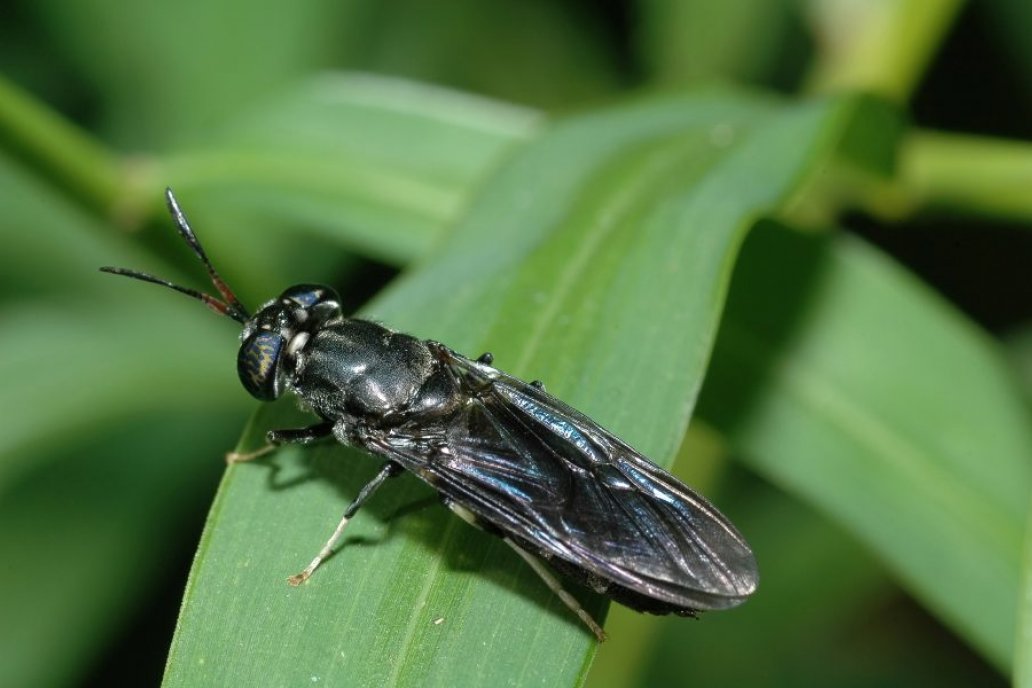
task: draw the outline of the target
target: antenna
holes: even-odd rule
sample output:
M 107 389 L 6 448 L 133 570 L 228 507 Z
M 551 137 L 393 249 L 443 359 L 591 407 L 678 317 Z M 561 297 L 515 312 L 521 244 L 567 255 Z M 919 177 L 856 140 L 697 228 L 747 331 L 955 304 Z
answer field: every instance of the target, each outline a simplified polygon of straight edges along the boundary
M 205 267 L 213 284 L 224 300 L 215 297 L 190 288 L 184 287 L 150 274 L 130 269 L 106 266 L 99 269 L 103 272 L 124 276 L 163 286 L 199 300 L 212 310 L 244 324 L 249 317 L 248 312 L 215 269 L 190 226 L 171 189 L 166 187 L 165 197 L 169 210 L 180 234 Z

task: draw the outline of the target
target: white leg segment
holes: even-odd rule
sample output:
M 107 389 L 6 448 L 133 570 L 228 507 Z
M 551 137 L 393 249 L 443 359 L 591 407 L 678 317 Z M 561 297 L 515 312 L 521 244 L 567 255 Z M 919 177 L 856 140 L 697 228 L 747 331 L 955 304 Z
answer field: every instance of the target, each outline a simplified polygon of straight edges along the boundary
M 601 642 L 606 640 L 605 632 L 572 595 L 563 588 L 560 582 L 541 560 L 523 549 L 508 538 L 504 538 L 505 542 L 524 559 L 553 592 L 562 600 L 565 605 L 583 621 Z
M 297 586 L 305 582 L 325 559 L 329 557 L 344 531 L 350 520 L 349 515 L 345 515 L 341 520 L 332 534 L 316 556 L 303 571 L 288 578 L 288 582 L 293 586 Z

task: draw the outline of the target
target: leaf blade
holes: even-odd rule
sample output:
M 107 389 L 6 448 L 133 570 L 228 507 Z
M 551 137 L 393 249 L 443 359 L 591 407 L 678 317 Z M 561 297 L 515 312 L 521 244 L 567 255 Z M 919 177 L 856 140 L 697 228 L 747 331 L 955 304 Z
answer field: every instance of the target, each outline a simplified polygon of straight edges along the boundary
M 400 266 L 425 253 L 465 205 L 472 189 L 515 145 L 530 138 L 540 125 L 540 115 L 531 110 L 420 83 L 353 73 L 325 73 L 312 78 L 240 116 L 203 145 L 160 159 L 152 175 L 179 190 L 203 189 L 222 198 L 232 197 L 243 205 L 274 218 L 290 221 L 363 253 Z
M 561 125 L 531 145 L 484 188 L 473 207 L 442 249 L 371 305 L 365 312 L 472 354 L 487 344 L 499 354 L 499 364 L 517 373 L 541 372 L 563 397 L 590 412 L 662 462 L 668 463 L 687 419 L 704 365 L 737 245 L 758 213 L 775 209 L 810 171 L 826 159 L 853 109 L 848 101 L 784 107 L 770 101 L 720 92 L 618 108 Z M 286 590 L 279 575 L 311 556 L 300 547 L 268 548 L 265 542 L 316 541 L 326 524 L 371 474 L 372 465 L 353 460 L 356 453 L 330 446 L 307 453 L 311 469 L 329 479 L 269 493 L 265 476 L 251 466 L 230 469 L 194 569 L 166 675 L 169 686 L 258 676 L 288 683 L 306 678 L 411 685 L 577 684 L 582 679 L 593 652 L 594 641 L 526 567 L 517 566 L 502 543 L 470 529 L 443 510 L 416 507 L 420 513 L 395 519 L 404 504 L 433 502 L 431 490 L 406 479 L 355 520 L 349 544 L 301 590 Z M 641 289 L 628 296 L 623 289 L 671 251 L 665 237 L 702 252 L 687 270 L 675 271 L 676 285 L 654 303 L 642 303 Z M 542 341 L 532 308 L 535 288 L 555 289 L 560 306 L 546 310 L 545 324 L 577 321 L 568 336 Z M 648 378 L 656 365 L 680 358 L 687 338 L 693 355 L 664 394 Z M 300 478 L 307 472 L 300 451 L 286 450 L 276 456 L 280 474 Z M 644 318 L 667 324 L 671 340 L 626 336 Z M 282 407 L 263 409 L 254 429 L 297 422 Z M 595 296 L 621 327 L 601 327 L 594 306 L 577 315 L 574 306 Z M 597 261 L 624 272 L 622 278 L 580 280 Z M 577 246 L 589 246 L 587 257 L 571 267 L 555 256 Z M 729 146 L 711 130 L 731 123 L 743 136 Z M 212 647 L 253 647 L 241 661 L 228 651 L 211 663 Z M 281 627 L 274 646 L 248 629 Z M 701 292 L 685 318 L 678 293 Z M 660 417 L 643 433 L 632 421 L 654 414 Z M 591 385 L 608 376 L 606 396 L 597 396 Z M 649 226 L 653 236 L 636 244 L 641 225 Z M 630 188 L 626 200 L 610 198 L 623 184 Z M 341 606 L 340 615 L 327 615 L 327 605 Z M 244 567 L 256 578 L 240 582 Z M 599 600 L 588 599 L 589 610 L 599 610 Z M 254 430 L 244 442 L 261 441 Z M 374 547 L 355 546 L 372 538 Z
M 841 521 L 884 558 L 910 591 L 1000 668 L 1008 666 L 1012 657 L 1021 542 L 1032 470 L 1023 459 L 1032 453 L 1025 411 L 995 350 L 982 335 L 869 247 L 844 237 L 823 244 L 790 238 L 788 231 L 753 235 L 758 247 L 742 261 L 743 286 L 729 304 L 726 326 L 714 360 L 703 417 L 731 436 L 751 467 Z M 760 264 L 759 253 L 767 259 L 796 255 L 792 279 Z M 729 381 L 745 376 L 759 380 L 749 398 Z M 784 302 L 763 297 L 777 283 Z

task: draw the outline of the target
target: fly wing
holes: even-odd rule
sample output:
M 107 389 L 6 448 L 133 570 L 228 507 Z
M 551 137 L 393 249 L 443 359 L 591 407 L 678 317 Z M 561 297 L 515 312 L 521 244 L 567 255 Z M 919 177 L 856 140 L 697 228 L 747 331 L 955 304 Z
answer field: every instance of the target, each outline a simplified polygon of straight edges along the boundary
M 600 578 L 677 607 L 700 610 L 725 608 L 738 604 L 756 588 L 757 574 L 754 556 L 738 531 L 709 502 L 584 415 L 540 389 L 441 347 L 441 361 L 452 370 L 468 400 L 456 414 L 428 433 L 425 425 L 420 432 L 394 431 L 373 449 L 391 457 L 435 487 L 441 494 L 518 541 L 528 543 L 547 558 L 556 557 Z

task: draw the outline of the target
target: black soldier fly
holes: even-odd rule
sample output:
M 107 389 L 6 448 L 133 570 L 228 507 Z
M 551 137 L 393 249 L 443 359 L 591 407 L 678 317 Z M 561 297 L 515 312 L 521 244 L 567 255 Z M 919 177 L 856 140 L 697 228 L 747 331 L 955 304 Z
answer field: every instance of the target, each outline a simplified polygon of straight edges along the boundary
M 162 285 L 199 300 L 216 312 L 242 324 L 237 367 L 242 386 L 255 398 L 269 402 L 290 391 L 321 419 L 314 426 L 268 431 L 266 448 L 247 454 L 229 454 L 229 461 L 248 461 L 286 443 L 306 444 L 331 437 L 387 460 L 383 467 L 347 507 L 333 534 L 305 569 L 288 580 L 295 586 L 307 580 L 334 548 L 350 519 L 386 480 L 407 469 L 437 490 L 445 504 L 462 518 L 504 539 L 601 641 L 605 633 L 542 563 L 633 609 L 649 613 L 694 616 L 698 611 L 730 608 L 743 602 L 756 589 L 758 577 L 754 554 L 734 526 L 705 499 L 581 413 L 546 392 L 540 382 L 528 384 L 493 367 L 490 353 L 471 360 L 434 341 L 420 340 L 370 321 L 344 317 L 337 293 L 330 287 L 308 284 L 292 286 L 250 315 L 211 264 L 169 189 L 166 202 L 180 234 L 206 268 L 219 298 L 134 270 L 106 267 L 101 270 Z

